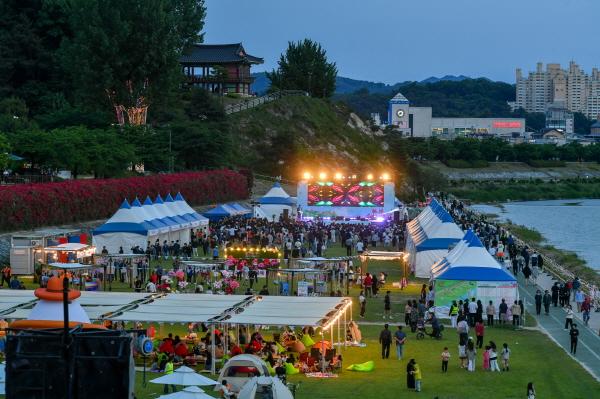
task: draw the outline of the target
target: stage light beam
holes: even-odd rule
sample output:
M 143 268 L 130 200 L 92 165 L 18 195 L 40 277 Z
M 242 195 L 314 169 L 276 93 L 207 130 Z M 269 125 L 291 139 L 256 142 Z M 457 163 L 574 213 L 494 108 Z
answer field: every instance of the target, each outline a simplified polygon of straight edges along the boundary
M 337 180 L 341 180 L 343 176 L 342 175 L 342 174 L 338 172 L 336 173 L 335 174 L 335 179 Z
M 321 180 L 325 180 L 327 176 L 327 174 L 323 172 L 322 171 L 319 175 L 319 177 Z
M 382 180 L 386 181 L 390 180 L 390 175 L 387 173 L 383 173 L 382 176 Z
M 306 179 L 307 180 L 311 178 L 311 176 L 310 172 L 304 172 L 303 176 L 305 180 Z
M 369 173 L 367 176 L 367 180 L 373 180 L 373 174 Z

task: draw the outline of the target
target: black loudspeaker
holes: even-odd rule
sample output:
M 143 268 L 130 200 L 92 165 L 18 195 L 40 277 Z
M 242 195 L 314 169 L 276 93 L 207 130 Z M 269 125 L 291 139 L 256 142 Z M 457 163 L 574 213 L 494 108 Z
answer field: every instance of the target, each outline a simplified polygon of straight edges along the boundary
M 67 388 L 71 391 L 73 399 L 84 399 L 119 398 L 128 399 L 133 397 L 134 376 L 132 354 L 132 337 L 125 332 L 117 331 L 75 331 L 69 335 L 70 346 L 67 359 L 65 358 L 62 331 L 36 331 L 30 330 L 7 336 L 6 351 L 6 399 L 62 399 L 67 397 Z M 71 374 L 68 384 L 65 376 L 68 369 Z
M 400 221 L 400 211 L 394 211 L 394 219 L 393 219 L 395 223 L 399 223 Z

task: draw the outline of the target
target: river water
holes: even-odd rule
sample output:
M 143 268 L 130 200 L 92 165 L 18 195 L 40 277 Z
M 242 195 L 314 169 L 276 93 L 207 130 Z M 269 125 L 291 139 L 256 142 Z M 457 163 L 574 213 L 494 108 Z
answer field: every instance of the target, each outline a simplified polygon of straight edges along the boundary
M 509 220 L 513 223 L 535 229 L 543 235 L 547 243 L 557 248 L 576 252 L 580 258 L 585 260 L 590 267 L 600 271 L 600 199 L 591 199 L 589 200 L 557 200 L 516 202 L 504 203 L 499 206 L 489 205 L 473 205 L 472 207 L 479 212 L 498 215 L 501 220 Z

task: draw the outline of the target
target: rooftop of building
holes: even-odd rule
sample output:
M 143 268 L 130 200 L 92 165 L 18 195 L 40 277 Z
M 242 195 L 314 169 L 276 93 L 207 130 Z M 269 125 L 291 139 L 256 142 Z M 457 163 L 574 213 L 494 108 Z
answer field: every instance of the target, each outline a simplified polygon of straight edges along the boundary
M 393 98 L 389 100 L 390 103 L 403 104 L 408 104 L 409 102 L 409 101 L 403 94 L 399 93 L 397 93 Z
M 261 58 L 247 54 L 241 42 L 231 44 L 195 44 L 185 51 L 180 58 L 180 62 L 184 64 L 221 64 L 234 63 L 261 64 L 265 61 Z

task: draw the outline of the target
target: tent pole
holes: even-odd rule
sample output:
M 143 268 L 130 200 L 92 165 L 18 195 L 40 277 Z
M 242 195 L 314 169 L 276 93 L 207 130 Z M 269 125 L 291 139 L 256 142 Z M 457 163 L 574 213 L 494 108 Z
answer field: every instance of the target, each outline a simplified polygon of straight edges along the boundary
M 341 347 L 340 334 L 340 319 L 338 316 L 337 323 L 337 346 Z
M 215 355 L 216 357 L 215 338 L 215 327 L 213 322 L 211 325 L 211 372 L 213 375 L 216 374 L 216 362 Z
M 346 331 L 347 327 L 346 320 L 346 314 L 347 310 L 344 310 L 344 315 L 343 313 L 344 321 L 343 323 L 344 327 L 344 343 L 343 347 L 345 347 L 347 342 Z

